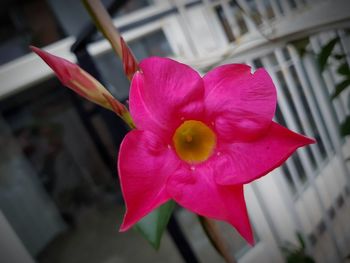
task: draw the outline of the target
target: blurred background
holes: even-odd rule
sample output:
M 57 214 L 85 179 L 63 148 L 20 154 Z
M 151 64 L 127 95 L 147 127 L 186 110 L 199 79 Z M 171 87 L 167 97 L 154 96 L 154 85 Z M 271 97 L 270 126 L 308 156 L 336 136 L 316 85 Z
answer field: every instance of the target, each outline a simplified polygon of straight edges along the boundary
M 248 246 L 232 228 L 221 222 L 219 226 L 230 247 L 230 252 L 241 262 L 311 262 L 303 256 L 306 252 L 317 262 L 346 262 L 350 254 L 350 141 L 350 87 L 350 4 L 345 0 L 109 0 L 103 2 L 114 18 L 114 22 L 138 59 L 153 56 L 167 56 L 191 65 L 203 74 L 217 65 L 228 63 L 247 63 L 254 68 L 266 67 L 278 89 L 278 106 L 275 120 L 295 131 L 317 139 L 317 144 L 298 150 L 284 165 L 267 176 L 245 187 L 247 204 L 257 243 L 254 247 Z M 196 262 L 186 257 L 174 234 L 165 233 L 160 250 L 156 251 L 134 230 L 118 234 L 118 228 L 124 212 L 123 202 L 117 178 L 116 159 L 119 145 L 127 130 L 123 123 L 111 113 L 79 97 L 61 85 L 47 66 L 29 51 L 28 45 L 34 45 L 79 64 L 102 82 L 121 101 L 127 101 L 129 84 L 123 73 L 121 64 L 106 41 L 95 30 L 81 2 L 77 0 L 1 0 L 0 23 L 0 262 L 79 263 L 170 262 Z M 223 262 L 209 243 L 195 215 L 178 207 L 175 213 L 178 234 L 183 234 L 197 262 Z

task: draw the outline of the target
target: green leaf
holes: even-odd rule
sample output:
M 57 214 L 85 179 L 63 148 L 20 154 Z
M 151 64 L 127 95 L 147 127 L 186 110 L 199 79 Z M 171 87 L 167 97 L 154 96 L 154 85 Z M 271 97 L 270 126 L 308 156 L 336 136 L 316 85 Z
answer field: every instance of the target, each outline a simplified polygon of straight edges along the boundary
M 344 122 L 340 125 L 340 132 L 342 136 L 345 136 L 350 135 L 350 116 L 347 116 L 347 117 Z
M 350 69 L 347 63 L 346 62 L 342 64 L 338 67 L 337 72 L 342 75 L 346 76 L 350 76 Z
M 161 238 L 164 232 L 169 221 L 171 215 L 175 206 L 175 201 L 169 201 L 164 204 L 149 214 L 136 224 L 135 229 L 142 234 L 147 241 L 156 249 L 159 249 Z
M 307 38 L 301 38 L 303 39 L 294 40 L 296 41 L 291 41 L 290 44 L 292 44 L 296 49 L 300 57 L 303 57 L 307 51 L 307 46 L 309 43 L 309 39 Z
M 321 72 L 324 70 L 327 63 L 328 59 L 332 52 L 336 44 L 339 40 L 339 38 L 337 37 L 328 42 L 325 46 L 323 46 L 319 54 L 318 55 L 318 62 Z
M 302 233 L 296 233 L 300 246 L 301 247 L 296 247 L 287 241 L 285 247 L 281 247 L 282 251 L 285 256 L 286 262 L 289 263 L 315 263 L 314 259 L 310 257 L 310 256 L 306 254 L 305 249 L 306 248 L 304 240 L 301 234 Z
M 336 91 L 332 94 L 331 98 L 333 99 L 335 98 L 350 85 L 350 79 L 346 79 L 336 85 L 335 90 Z
M 347 56 L 344 54 L 334 54 L 333 57 L 337 60 L 341 60 L 345 58 Z
M 298 232 L 296 235 L 297 235 L 297 239 L 299 240 L 299 243 L 302 249 L 304 250 L 306 246 L 305 245 L 304 239 L 303 238 L 301 234 L 301 233 Z

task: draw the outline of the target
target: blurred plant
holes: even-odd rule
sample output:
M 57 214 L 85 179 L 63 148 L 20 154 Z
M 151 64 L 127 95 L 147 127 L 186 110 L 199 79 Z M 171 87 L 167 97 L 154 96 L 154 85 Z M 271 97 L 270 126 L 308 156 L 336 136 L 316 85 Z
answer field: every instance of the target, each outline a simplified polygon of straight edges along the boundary
M 346 58 L 347 54 L 343 51 L 333 55 L 333 51 L 336 45 L 341 39 L 337 37 L 332 39 L 328 43 L 323 46 L 317 56 L 319 67 L 322 72 L 328 67 L 328 62 L 331 57 L 339 62 L 339 66 L 337 68 L 337 73 L 343 77 L 342 81 L 338 83 L 335 87 L 335 91 L 331 95 L 331 100 L 335 99 L 342 93 L 350 87 L 350 70 L 349 65 Z M 340 133 L 342 136 L 346 136 L 350 135 L 350 115 L 348 115 L 345 120 L 341 123 L 340 128 Z M 350 95 L 349 93 L 348 102 L 348 106 L 350 110 Z
M 300 233 L 297 233 L 298 245 L 299 246 L 296 246 L 288 242 L 285 246 L 281 247 L 282 251 L 285 256 L 286 262 L 289 263 L 315 263 L 315 260 L 307 254 L 306 249 L 305 243 Z
M 308 50 L 309 38 L 304 38 L 289 42 L 291 43 L 296 49 L 300 57 L 302 57 L 308 53 L 316 56 L 319 69 L 321 73 L 325 71 L 329 65 L 329 60 L 332 59 L 338 62 L 339 65 L 336 70 L 339 75 L 342 76 L 342 80 L 336 84 L 334 92 L 331 94 L 330 99 L 333 100 L 337 98 L 341 94 L 350 87 L 350 70 L 349 65 L 347 59 L 347 54 L 343 51 L 335 53 L 333 51 L 337 44 L 341 42 L 339 37 L 335 37 L 327 42 L 326 44 L 321 47 L 320 51 L 316 54 Z M 340 123 L 339 131 L 342 136 L 346 136 L 350 135 L 350 116 L 349 114 L 341 124 Z M 350 110 L 350 93 L 347 100 L 347 106 Z

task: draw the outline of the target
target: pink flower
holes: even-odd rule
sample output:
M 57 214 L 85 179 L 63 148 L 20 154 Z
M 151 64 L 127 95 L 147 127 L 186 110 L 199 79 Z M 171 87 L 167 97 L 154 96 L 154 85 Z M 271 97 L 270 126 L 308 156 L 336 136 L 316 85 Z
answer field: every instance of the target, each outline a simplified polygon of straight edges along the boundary
M 261 177 L 282 164 L 297 148 L 315 142 L 313 140 L 293 132 L 272 121 L 276 106 L 276 90 L 270 77 L 264 69 L 258 69 L 255 73 L 251 73 L 251 69 L 248 65 L 236 64 L 220 66 L 209 72 L 202 78 L 196 71 L 185 65 L 169 59 L 153 57 L 143 60 L 140 64 L 140 71 L 135 74 L 132 81 L 130 95 L 130 111 L 137 128 L 127 134 L 122 143 L 119 154 L 118 167 L 122 189 L 127 208 L 121 231 L 125 231 L 154 209 L 171 199 L 189 210 L 206 217 L 226 221 L 235 227 L 248 242 L 253 244 L 254 240 L 247 212 L 244 196 L 243 185 Z

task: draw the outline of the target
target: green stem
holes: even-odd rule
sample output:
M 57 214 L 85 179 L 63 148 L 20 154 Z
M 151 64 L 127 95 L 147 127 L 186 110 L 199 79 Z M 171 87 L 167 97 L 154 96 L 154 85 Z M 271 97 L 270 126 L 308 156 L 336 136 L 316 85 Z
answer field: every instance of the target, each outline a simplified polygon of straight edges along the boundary
M 136 126 L 133 120 L 132 119 L 132 118 L 129 111 L 127 112 L 125 112 L 122 116 L 122 118 L 127 125 L 132 129 L 135 129 L 136 127 Z
M 94 22 L 96 26 L 104 36 L 110 43 L 113 49 L 116 53 L 121 59 L 123 58 L 122 49 L 120 41 L 120 35 L 114 26 L 113 22 L 107 11 L 103 5 L 100 0 L 82 0 L 86 8 Z
M 230 254 L 228 245 L 225 241 L 225 240 L 222 236 L 219 228 L 215 221 L 206 217 L 198 216 L 201 224 L 205 232 L 213 246 L 224 259 L 227 263 L 237 263 L 237 262 L 234 257 Z
M 122 61 L 123 65 L 125 64 L 128 57 L 124 58 L 123 55 L 123 45 L 128 50 L 128 54 L 132 54 L 129 47 L 124 43 L 122 43 L 122 39 L 118 31 L 114 26 L 113 22 L 107 11 L 100 0 L 82 0 L 82 1 L 94 22 L 96 26 L 104 36 L 110 43 L 117 56 L 119 56 Z M 120 116 L 131 129 L 137 128 L 136 127 L 129 112 L 129 111 L 127 111 Z M 138 63 L 132 55 L 132 58 L 136 64 Z M 132 76 L 127 76 L 130 81 Z

